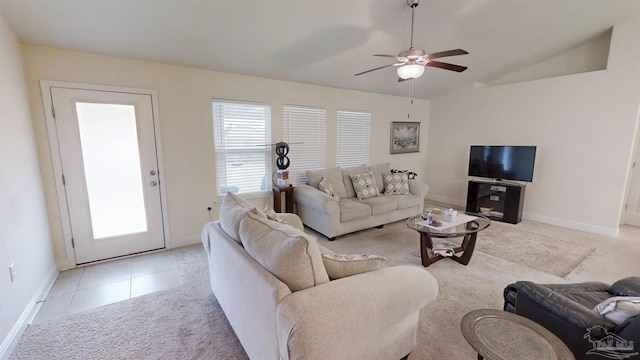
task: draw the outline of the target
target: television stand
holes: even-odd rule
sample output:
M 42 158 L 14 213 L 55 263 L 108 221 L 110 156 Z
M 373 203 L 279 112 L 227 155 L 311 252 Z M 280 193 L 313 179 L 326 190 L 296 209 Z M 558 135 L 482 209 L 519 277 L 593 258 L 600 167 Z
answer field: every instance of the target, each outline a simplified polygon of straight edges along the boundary
M 482 214 L 493 220 L 516 224 L 521 222 L 523 209 L 525 190 L 525 184 L 514 183 L 498 181 L 485 181 L 469 180 L 468 185 L 466 211 L 476 213 Z

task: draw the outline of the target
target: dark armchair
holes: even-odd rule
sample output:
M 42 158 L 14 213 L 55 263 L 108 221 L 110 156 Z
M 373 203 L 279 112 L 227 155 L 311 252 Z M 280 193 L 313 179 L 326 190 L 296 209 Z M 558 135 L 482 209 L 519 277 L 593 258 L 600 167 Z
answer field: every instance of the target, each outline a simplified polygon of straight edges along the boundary
M 572 351 L 576 359 L 604 359 L 603 355 L 597 352 L 598 348 L 595 340 L 610 338 L 614 340 L 624 340 L 626 344 L 632 344 L 634 348 L 623 351 L 622 346 L 612 351 L 631 355 L 630 359 L 640 359 L 640 314 L 630 318 L 619 326 L 593 310 L 595 306 L 608 298 L 615 296 L 640 296 L 640 277 L 630 277 L 618 281 L 611 285 L 600 282 L 589 282 L 570 284 L 538 284 L 527 281 L 521 281 L 508 285 L 504 290 L 504 310 L 530 319 L 548 329 L 561 339 Z

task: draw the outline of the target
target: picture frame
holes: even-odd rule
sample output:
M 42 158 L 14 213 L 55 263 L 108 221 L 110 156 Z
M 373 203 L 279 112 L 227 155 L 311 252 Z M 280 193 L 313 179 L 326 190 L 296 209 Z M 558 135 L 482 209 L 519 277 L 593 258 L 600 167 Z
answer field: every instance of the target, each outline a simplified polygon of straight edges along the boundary
M 391 122 L 390 139 L 390 154 L 410 153 L 419 152 L 420 138 L 420 122 L 397 122 Z

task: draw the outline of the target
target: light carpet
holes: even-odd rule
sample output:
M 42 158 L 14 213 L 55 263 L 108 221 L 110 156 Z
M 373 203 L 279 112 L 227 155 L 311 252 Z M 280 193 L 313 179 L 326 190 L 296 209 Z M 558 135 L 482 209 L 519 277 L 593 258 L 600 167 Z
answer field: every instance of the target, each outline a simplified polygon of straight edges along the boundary
M 476 247 L 474 255 L 479 251 L 489 255 L 561 277 L 565 277 L 594 251 L 594 247 L 558 239 L 528 231 L 520 230 L 517 225 L 494 222 L 488 228 L 478 233 Z M 373 254 L 382 254 L 389 257 L 392 264 L 411 264 L 420 265 L 419 233 L 407 227 L 405 221 L 399 221 L 391 224 L 385 225 L 383 229 L 370 229 L 340 237 L 335 242 L 321 241 L 323 245 L 335 251 L 348 253 L 367 252 Z M 460 245 L 463 238 L 450 238 L 446 239 L 434 239 L 434 242 L 446 242 Z M 313 233 L 320 238 L 325 239 L 321 234 Z
M 213 295 L 209 286 L 205 253 L 201 246 L 195 245 L 174 250 L 182 278 L 182 286 L 60 318 L 29 325 L 10 359 L 247 359 L 246 355 Z M 435 276 L 439 284 L 439 297 L 421 311 L 417 346 L 408 359 L 474 359 L 476 354 L 463 338 L 459 326 L 462 316 L 469 311 L 480 308 L 502 309 L 502 290 L 507 284 L 519 280 L 553 283 L 564 282 L 562 278 L 533 268 L 516 259 L 511 261 L 477 250 L 467 267 L 445 259 L 425 269 Z M 417 249 L 418 233 L 404 227 L 404 222 L 398 222 L 379 229 L 371 229 L 340 237 L 334 243 L 319 235 L 319 243 L 337 252 L 379 254 L 388 257 L 390 265 L 406 264 L 420 266 L 420 258 Z M 530 237 L 519 234 L 513 241 Z M 481 241 L 485 243 L 490 236 L 483 236 Z

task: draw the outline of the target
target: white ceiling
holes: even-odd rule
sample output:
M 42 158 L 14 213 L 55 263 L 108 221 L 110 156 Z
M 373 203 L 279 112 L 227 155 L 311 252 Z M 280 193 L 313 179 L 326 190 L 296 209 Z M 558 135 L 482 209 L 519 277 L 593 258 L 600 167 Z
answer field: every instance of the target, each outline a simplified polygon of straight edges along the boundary
M 371 54 L 395 54 L 409 48 L 411 12 L 405 0 L 50 0 L 0 0 L 0 10 L 22 42 L 117 56 L 133 58 L 263 77 L 409 97 L 411 82 L 398 83 L 395 68 L 389 68 L 356 77 L 352 74 L 393 62 Z M 422 77 L 414 81 L 415 98 L 430 99 L 467 84 L 488 81 L 566 50 L 597 36 L 615 24 L 640 15 L 640 0 L 422 0 L 415 11 L 414 47 L 430 53 L 459 48 L 467 50 L 469 55 L 438 59 L 470 67 L 466 72 L 458 73 L 429 67 Z

